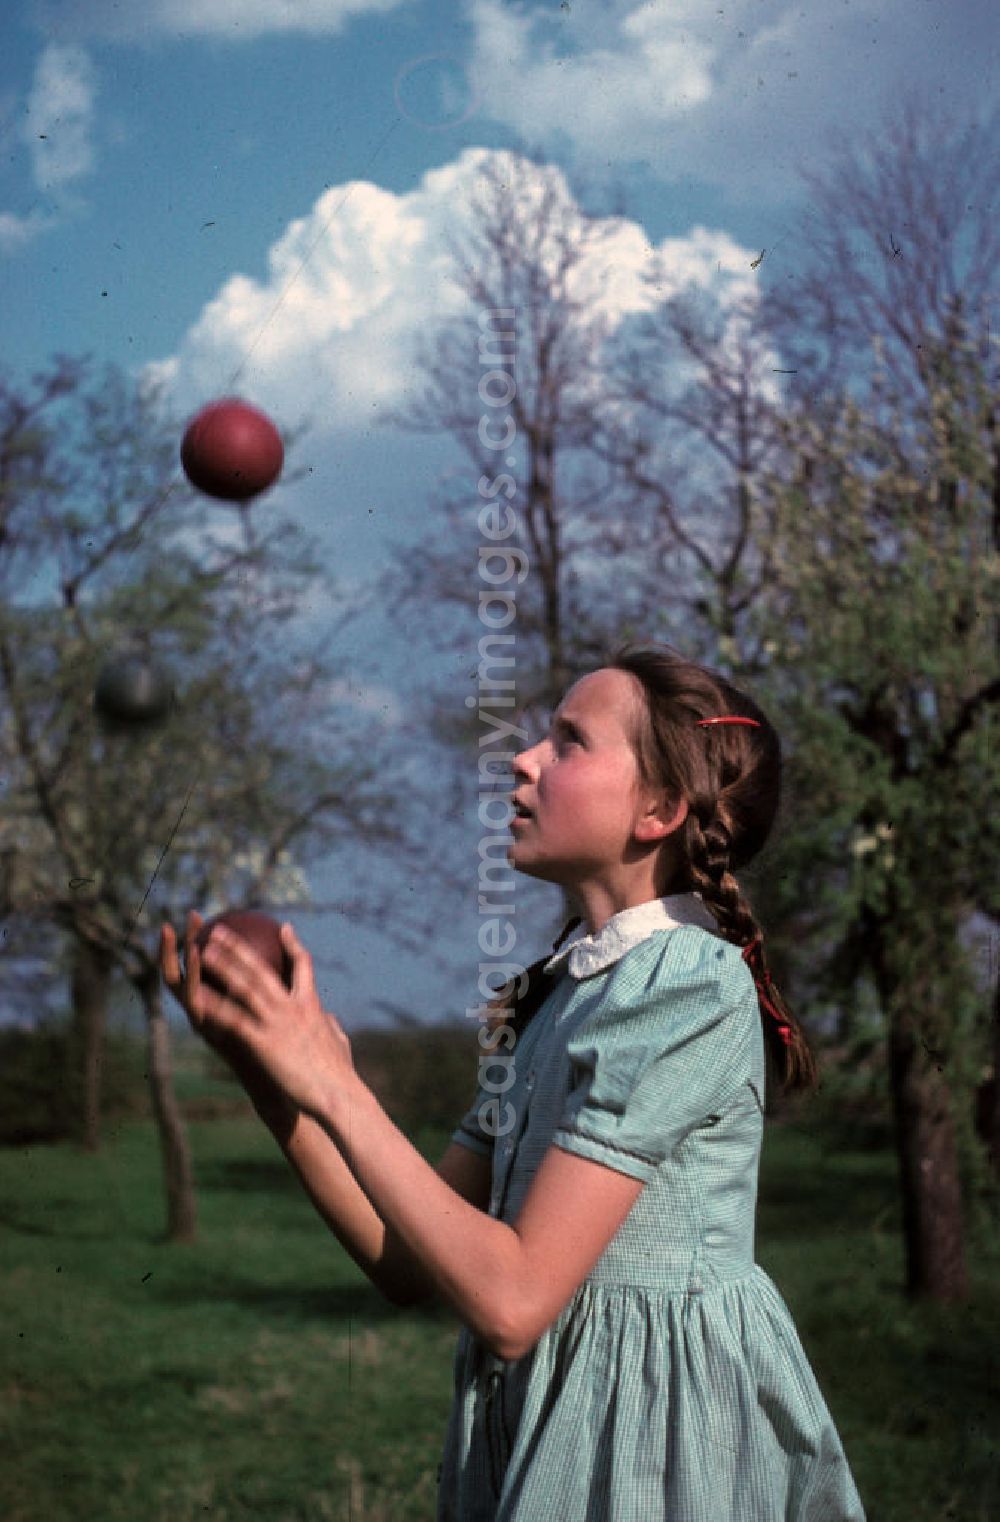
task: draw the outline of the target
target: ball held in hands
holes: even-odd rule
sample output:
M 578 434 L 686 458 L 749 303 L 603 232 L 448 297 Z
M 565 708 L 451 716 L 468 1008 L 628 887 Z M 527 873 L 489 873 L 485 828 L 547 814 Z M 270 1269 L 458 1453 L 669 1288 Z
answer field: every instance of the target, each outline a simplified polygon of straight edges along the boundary
M 261 911 L 247 909 L 225 911 L 204 922 L 199 929 L 195 938 L 195 944 L 200 952 L 204 952 L 214 927 L 220 924 L 245 940 L 283 982 L 286 988 L 291 989 L 292 979 L 292 961 L 281 939 L 279 922 Z M 217 992 L 226 993 L 225 989 L 203 964 L 201 974 L 202 982 Z

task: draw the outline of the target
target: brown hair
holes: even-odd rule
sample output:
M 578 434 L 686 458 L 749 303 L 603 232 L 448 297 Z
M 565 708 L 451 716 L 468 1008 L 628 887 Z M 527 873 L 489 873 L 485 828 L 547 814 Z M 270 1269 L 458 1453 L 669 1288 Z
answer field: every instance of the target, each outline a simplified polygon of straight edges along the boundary
M 715 918 L 723 938 L 752 952 L 750 962 L 758 991 L 765 1038 L 781 1085 L 789 1091 L 814 1087 L 817 1070 L 802 1028 L 778 991 L 768 969 L 761 931 L 734 873 L 747 865 L 765 845 L 778 809 L 781 780 L 781 750 L 778 735 L 762 710 L 743 692 L 707 668 L 686 659 L 667 645 L 621 646 L 606 665 L 632 674 L 641 684 L 645 698 L 634 743 L 642 782 L 688 802 L 688 816 L 672 840 L 673 868 L 664 857 L 665 880 L 658 884 L 660 894 L 696 892 Z M 506 989 L 490 1005 L 493 1026 L 506 1022 L 518 1033 L 538 1009 L 555 980 L 542 972 L 544 957 L 530 967 L 519 998 L 510 999 Z M 755 720 L 755 725 L 720 724 L 699 728 L 698 720 L 734 714 Z M 573 921 L 562 931 L 561 941 L 577 922 Z

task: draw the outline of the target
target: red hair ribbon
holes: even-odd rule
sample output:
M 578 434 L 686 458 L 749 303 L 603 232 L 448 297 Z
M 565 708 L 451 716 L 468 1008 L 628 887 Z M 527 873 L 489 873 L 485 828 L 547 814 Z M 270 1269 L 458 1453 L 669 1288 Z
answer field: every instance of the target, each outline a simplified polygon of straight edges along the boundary
M 735 724 L 753 727 L 761 727 L 759 721 L 750 717 L 733 715 L 704 719 L 696 722 L 698 727 L 703 727 L 721 724 Z
M 793 1032 L 785 1019 L 767 996 L 767 991 L 774 987 L 773 980 L 769 971 L 761 965 L 762 937 L 758 934 L 743 948 L 742 956 L 749 966 L 756 985 L 761 1005 L 777 1024 L 779 1034 L 785 1045 L 789 1045 L 793 1038 Z

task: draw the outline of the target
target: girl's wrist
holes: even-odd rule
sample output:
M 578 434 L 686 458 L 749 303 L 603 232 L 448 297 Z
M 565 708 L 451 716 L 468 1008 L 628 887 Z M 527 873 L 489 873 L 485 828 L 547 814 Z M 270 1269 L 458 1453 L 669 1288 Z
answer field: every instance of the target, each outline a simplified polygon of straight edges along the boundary
M 313 1112 L 313 1117 L 323 1128 L 339 1147 L 349 1138 L 352 1120 L 360 1108 L 379 1105 L 373 1093 L 352 1068 L 348 1074 L 340 1073 L 325 1087 L 321 1102 Z

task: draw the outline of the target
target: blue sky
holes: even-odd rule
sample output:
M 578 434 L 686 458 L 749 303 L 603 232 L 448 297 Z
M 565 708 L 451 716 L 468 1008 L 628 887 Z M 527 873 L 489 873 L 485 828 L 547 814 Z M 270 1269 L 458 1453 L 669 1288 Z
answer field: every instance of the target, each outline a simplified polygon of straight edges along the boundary
M 461 465 L 446 440 L 419 442 L 377 427 L 378 415 L 419 390 L 413 344 L 443 311 L 459 309 L 443 268 L 444 239 L 460 222 L 484 155 L 525 146 L 619 197 L 625 214 L 614 265 L 623 309 L 643 259 L 659 258 L 678 284 L 716 263 L 742 290 L 762 249 L 774 266 L 797 257 L 795 219 L 805 195 L 797 173 L 824 160 L 838 131 L 872 129 L 906 92 L 976 110 L 996 80 L 998 23 L 988 0 L 653 0 L 545 0 L 144 0 L 9 0 L 0 23 L 0 215 L 5 367 L 26 376 L 58 349 L 160 374 L 180 417 L 235 387 L 286 425 L 311 421 L 300 462 L 315 467 L 293 504 L 340 572 L 361 587 L 383 562 L 389 541 L 419 533 L 438 471 Z M 328 1002 L 350 1022 L 375 998 L 402 1000 L 411 983 L 426 1016 L 463 1010 L 476 973 L 475 824 L 469 830 L 470 902 L 448 912 L 447 968 L 395 966 L 386 938 L 350 936 L 349 966 L 329 972 Z M 372 694 L 393 694 L 413 650 L 345 651 L 345 675 Z M 319 953 L 342 954 L 349 943 L 333 920 L 310 926 Z M 524 957 L 538 954 L 548 923 L 524 937 Z

